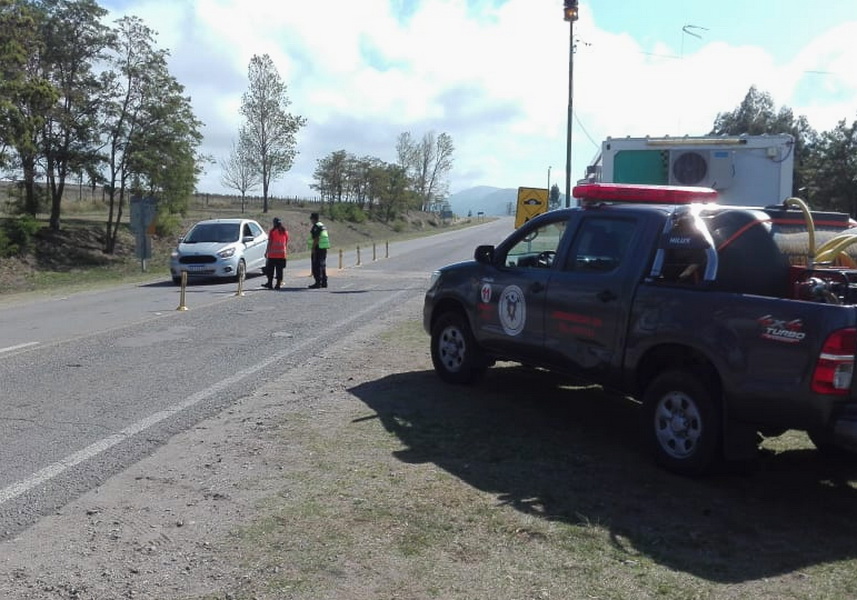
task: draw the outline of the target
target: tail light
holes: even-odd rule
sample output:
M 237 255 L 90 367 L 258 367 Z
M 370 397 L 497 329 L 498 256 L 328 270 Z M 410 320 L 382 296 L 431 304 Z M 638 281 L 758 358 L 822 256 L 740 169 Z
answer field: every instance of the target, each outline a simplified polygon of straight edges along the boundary
M 812 392 L 830 395 L 845 395 L 850 392 L 855 354 L 857 347 L 857 328 L 847 328 L 832 332 L 825 342 L 815 367 L 812 382 Z

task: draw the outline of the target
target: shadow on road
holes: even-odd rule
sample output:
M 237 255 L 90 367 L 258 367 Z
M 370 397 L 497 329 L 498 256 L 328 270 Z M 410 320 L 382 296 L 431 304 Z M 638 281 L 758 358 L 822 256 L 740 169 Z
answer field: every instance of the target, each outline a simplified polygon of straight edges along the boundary
M 857 493 L 850 483 L 857 480 L 857 467 L 833 464 L 808 447 L 761 457 L 757 462 L 700 479 L 681 478 L 658 469 L 640 449 L 637 431 L 637 405 L 626 399 L 607 395 L 597 389 L 575 388 L 560 376 L 518 366 L 490 368 L 485 380 L 475 387 L 446 386 L 430 371 L 396 374 L 351 388 L 351 392 L 377 413 L 385 428 L 400 438 L 408 448 L 396 454 L 405 463 L 432 463 L 481 490 L 496 494 L 498 501 L 530 514 L 575 525 L 596 523 L 609 528 L 616 545 L 647 556 L 663 565 L 716 582 L 741 582 L 793 572 L 807 566 L 857 557 Z

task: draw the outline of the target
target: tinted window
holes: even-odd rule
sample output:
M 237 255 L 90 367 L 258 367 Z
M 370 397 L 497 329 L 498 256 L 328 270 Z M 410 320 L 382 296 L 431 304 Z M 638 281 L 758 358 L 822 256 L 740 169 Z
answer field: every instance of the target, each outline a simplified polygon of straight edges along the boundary
M 197 243 L 210 242 L 223 243 L 237 241 L 239 237 L 239 224 L 220 223 L 197 224 L 190 232 L 184 241 L 187 243 Z
M 635 222 L 630 220 L 601 218 L 588 218 L 583 221 L 577 233 L 570 253 L 564 268 L 570 271 L 601 272 L 608 272 L 616 270 L 625 256 L 636 227 Z

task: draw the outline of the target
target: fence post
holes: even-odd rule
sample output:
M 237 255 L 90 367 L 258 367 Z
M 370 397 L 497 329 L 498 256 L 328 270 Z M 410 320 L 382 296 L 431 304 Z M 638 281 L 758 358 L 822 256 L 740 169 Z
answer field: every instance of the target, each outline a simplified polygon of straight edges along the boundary
M 180 294 L 180 303 L 176 310 L 179 311 L 187 311 L 188 309 L 185 301 L 186 297 L 187 275 L 187 271 L 182 271 L 181 275 Z

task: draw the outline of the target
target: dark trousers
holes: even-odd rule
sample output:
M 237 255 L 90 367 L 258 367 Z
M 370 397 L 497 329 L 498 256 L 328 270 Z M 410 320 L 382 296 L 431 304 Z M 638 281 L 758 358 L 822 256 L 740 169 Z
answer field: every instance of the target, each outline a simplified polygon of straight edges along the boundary
M 267 258 L 266 271 L 268 285 L 271 285 L 275 277 L 276 279 L 276 286 L 280 287 L 283 280 L 283 273 L 287 263 L 287 258 Z
M 314 248 L 311 253 L 311 265 L 312 275 L 315 281 L 315 283 L 323 286 L 327 286 L 326 260 L 327 254 L 327 249 Z

